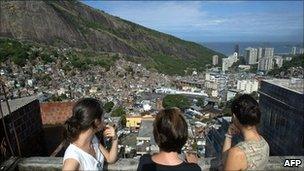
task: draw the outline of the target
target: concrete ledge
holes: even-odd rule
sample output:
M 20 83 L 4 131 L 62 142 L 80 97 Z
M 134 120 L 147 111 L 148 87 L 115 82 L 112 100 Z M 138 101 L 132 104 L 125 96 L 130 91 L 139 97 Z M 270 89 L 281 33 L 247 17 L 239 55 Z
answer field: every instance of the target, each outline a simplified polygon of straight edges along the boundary
M 18 167 L 19 171 L 57 171 L 61 170 L 62 164 L 62 157 L 31 157 L 29 158 L 22 158 L 18 163 Z M 288 169 L 297 170 L 303 170 L 304 168 L 304 156 L 271 156 L 269 160 L 269 162 L 266 168 L 266 170 L 290 170 Z M 110 171 L 136 171 L 139 159 L 130 159 L 122 158 L 124 159 L 120 159 L 114 164 L 112 164 L 104 167 L 106 168 Z M 203 158 L 199 159 L 199 164 L 203 171 L 204 170 L 217 169 L 220 163 L 216 158 Z M 288 167 L 283 167 L 285 160 L 286 159 L 299 159 L 303 162 L 302 163 L 299 167 L 294 167 L 286 168 Z
M 62 167 L 62 157 L 31 157 L 27 158 L 22 158 L 18 164 L 18 170 L 21 171 L 60 171 Z

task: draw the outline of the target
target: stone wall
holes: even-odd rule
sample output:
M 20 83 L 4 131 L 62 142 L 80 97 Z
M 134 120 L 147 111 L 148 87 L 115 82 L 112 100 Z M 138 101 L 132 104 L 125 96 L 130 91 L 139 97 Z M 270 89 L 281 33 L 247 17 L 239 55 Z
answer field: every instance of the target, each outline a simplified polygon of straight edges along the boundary
M 71 116 L 72 112 L 72 108 L 75 102 L 49 102 L 40 104 L 42 121 L 43 125 L 47 124 L 51 125 L 58 124 L 62 124 Z
M 16 167 L 23 171 L 57 171 L 61 170 L 62 164 L 62 158 L 60 157 L 29 157 L 31 158 L 26 158 L 20 159 L 16 165 Z M 304 156 L 271 156 L 267 165 L 266 170 L 286 170 L 290 169 L 297 170 L 303 170 L 304 168 L 303 164 L 304 160 Z M 135 171 L 137 168 L 138 163 L 139 159 L 120 159 L 114 164 L 106 166 L 107 170 L 112 171 Z M 213 158 L 203 158 L 199 159 L 199 164 L 202 169 L 203 170 L 207 170 L 214 169 L 218 168 L 219 163 L 220 163 L 217 159 Z M 302 164 L 298 167 L 288 168 L 283 167 L 285 160 L 286 159 L 300 159 L 302 160 Z

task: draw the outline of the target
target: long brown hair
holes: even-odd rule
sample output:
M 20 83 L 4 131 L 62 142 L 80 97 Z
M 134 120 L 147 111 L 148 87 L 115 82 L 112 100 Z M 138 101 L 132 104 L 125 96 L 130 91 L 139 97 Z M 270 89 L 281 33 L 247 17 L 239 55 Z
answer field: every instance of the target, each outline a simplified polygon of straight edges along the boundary
M 65 129 L 64 135 L 65 139 L 69 142 L 71 142 L 75 141 L 78 137 L 81 131 L 87 130 L 88 129 L 92 127 L 95 128 L 95 123 L 93 122 L 97 119 L 98 119 L 102 120 L 103 114 L 103 109 L 102 104 L 99 100 L 92 98 L 85 98 L 78 100 L 74 106 L 72 112 L 72 116 L 66 121 L 64 125 Z

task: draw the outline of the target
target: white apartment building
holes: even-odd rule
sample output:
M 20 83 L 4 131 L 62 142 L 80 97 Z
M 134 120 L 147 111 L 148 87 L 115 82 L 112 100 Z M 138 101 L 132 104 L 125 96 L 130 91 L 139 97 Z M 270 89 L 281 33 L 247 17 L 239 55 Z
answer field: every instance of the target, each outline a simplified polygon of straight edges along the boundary
M 263 54 L 263 48 L 259 47 L 258 50 L 258 56 L 257 60 L 261 59 L 264 55 Z
M 297 48 L 296 47 L 292 47 L 291 52 L 292 55 L 295 55 L 297 51 Z
M 238 61 L 238 54 L 235 52 L 227 58 L 222 58 L 222 71 L 227 71 L 233 64 L 234 63 Z
M 245 51 L 245 60 L 246 64 L 253 65 L 251 64 L 255 64 L 257 63 L 258 53 L 258 49 L 249 47 L 250 48 L 246 48 Z
M 218 55 L 214 55 L 212 58 L 212 63 L 214 66 L 218 65 L 219 61 L 219 59 Z
M 265 58 L 261 58 L 258 63 L 258 70 L 263 71 L 268 71 L 272 69 L 273 69 L 274 64 L 273 62 L 273 58 L 267 57 L 263 57 Z
M 299 54 L 304 54 L 304 48 L 300 48 L 299 50 Z
M 237 85 L 237 90 L 243 91 L 244 93 L 249 94 L 253 92 L 258 90 L 258 81 L 256 80 L 238 80 Z
M 264 48 L 264 50 L 263 57 L 270 58 L 274 57 L 274 48 Z

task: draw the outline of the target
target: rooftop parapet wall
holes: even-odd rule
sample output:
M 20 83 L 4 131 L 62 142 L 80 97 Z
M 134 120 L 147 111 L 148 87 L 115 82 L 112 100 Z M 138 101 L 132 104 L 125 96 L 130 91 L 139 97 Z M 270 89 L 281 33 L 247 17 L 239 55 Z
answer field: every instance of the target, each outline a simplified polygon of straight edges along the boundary
M 57 171 L 61 170 L 62 164 L 62 158 L 60 157 L 29 157 L 31 158 L 26 158 L 20 159 L 17 165 L 18 169 L 24 171 Z M 267 165 L 266 170 L 286 170 L 290 169 L 297 170 L 303 170 L 304 168 L 304 156 L 271 156 Z M 136 171 L 139 159 L 127 159 L 123 158 L 125 159 L 120 159 L 114 164 L 112 164 L 105 167 L 110 171 Z M 213 158 L 203 158 L 199 159 L 199 164 L 202 169 L 203 170 L 207 170 L 214 169 L 218 168 L 219 163 L 220 163 L 217 159 Z M 298 167 L 290 167 L 288 168 L 283 166 L 285 162 L 285 159 L 300 159 L 302 162 L 300 166 Z
M 41 103 L 40 105 L 42 121 L 43 125 L 48 124 L 52 125 L 57 124 L 63 124 L 72 114 L 72 109 L 75 102 L 49 102 L 45 103 Z

